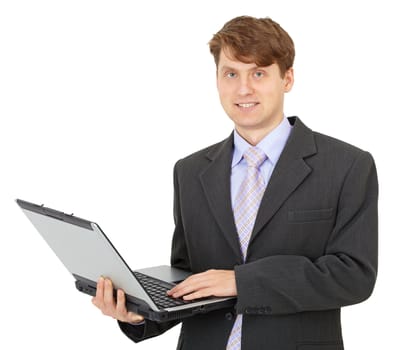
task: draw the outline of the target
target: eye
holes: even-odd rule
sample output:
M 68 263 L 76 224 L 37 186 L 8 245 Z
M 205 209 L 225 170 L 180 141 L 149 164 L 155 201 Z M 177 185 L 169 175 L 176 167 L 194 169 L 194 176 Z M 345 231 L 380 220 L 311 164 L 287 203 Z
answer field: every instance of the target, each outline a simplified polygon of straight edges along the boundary
M 234 72 L 227 72 L 226 75 L 226 77 L 231 78 L 235 78 L 236 77 L 236 73 Z
M 258 71 L 254 72 L 254 76 L 257 78 L 260 78 L 264 76 L 266 74 L 262 71 Z

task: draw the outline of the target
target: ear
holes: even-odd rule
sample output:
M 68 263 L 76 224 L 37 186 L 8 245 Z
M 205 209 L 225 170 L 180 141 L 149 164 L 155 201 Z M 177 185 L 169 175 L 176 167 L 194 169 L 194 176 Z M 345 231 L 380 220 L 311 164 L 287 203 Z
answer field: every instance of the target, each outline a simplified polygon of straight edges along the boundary
M 284 92 L 288 92 L 291 91 L 292 88 L 294 83 L 294 73 L 293 66 L 286 71 L 283 79 L 284 81 Z

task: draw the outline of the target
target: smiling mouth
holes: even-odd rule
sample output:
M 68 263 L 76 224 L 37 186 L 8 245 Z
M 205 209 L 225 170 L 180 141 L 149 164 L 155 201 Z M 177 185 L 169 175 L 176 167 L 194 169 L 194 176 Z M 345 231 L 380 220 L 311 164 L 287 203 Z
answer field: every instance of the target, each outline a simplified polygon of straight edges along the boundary
M 250 108 L 255 106 L 259 104 L 255 102 L 250 102 L 252 103 L 236 103 L 237 106 L 243 108 Z

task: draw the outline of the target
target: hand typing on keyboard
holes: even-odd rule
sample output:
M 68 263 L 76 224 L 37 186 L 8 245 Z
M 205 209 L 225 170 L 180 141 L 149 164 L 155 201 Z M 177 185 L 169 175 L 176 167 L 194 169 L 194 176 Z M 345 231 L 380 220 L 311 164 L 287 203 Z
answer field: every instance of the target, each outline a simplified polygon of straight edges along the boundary
M 235 274 L 234 270 L 216 270 L 212 269 L 204 272 L 192 275 L 176 286 L 167 292 L 168 295 L 175 298 L 183 298 L 183 300 L 192 300 L 212 296 L 223 297 L 232 296 L 236 296 L 237 292 Z
M 117 297 L 115 301 L 113 290 L 113 285 L 110 279 L 105 279 L 101 277 L 97 283 L 96 297 L 92 298 L 92 302 L 95 306 L 101 310 L 104 315 L 112 317 L 122 322 L 126 322 L 134 324 L 144 321 L 144 317 L 133 312 L 127 311 L 125 303 L 125 293 L 120 289 L 117 290 Z

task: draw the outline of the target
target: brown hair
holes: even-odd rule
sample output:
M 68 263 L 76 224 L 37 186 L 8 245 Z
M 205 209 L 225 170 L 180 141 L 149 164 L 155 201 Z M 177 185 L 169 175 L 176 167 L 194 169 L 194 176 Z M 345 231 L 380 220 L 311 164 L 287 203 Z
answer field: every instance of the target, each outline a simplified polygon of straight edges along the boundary
M 277 63 L 280 69 L 281 76 L 283 77 L 286 71 L 293 66 L 295 54 L 294 44 L 291 38 L 288 34 L 280 25 L 269 18 L 256 18 L 248 16 L 239 16 L 227 22 L 220 31 L 215 34 L 209 43 L 210 51 L 213 55 L 217 68 L 221 50 L 225 49 L 232 57 L 239 61 L 246 63 L 250 63 L 254 62 L 257 66 L 264 67 L 272 64 Z

